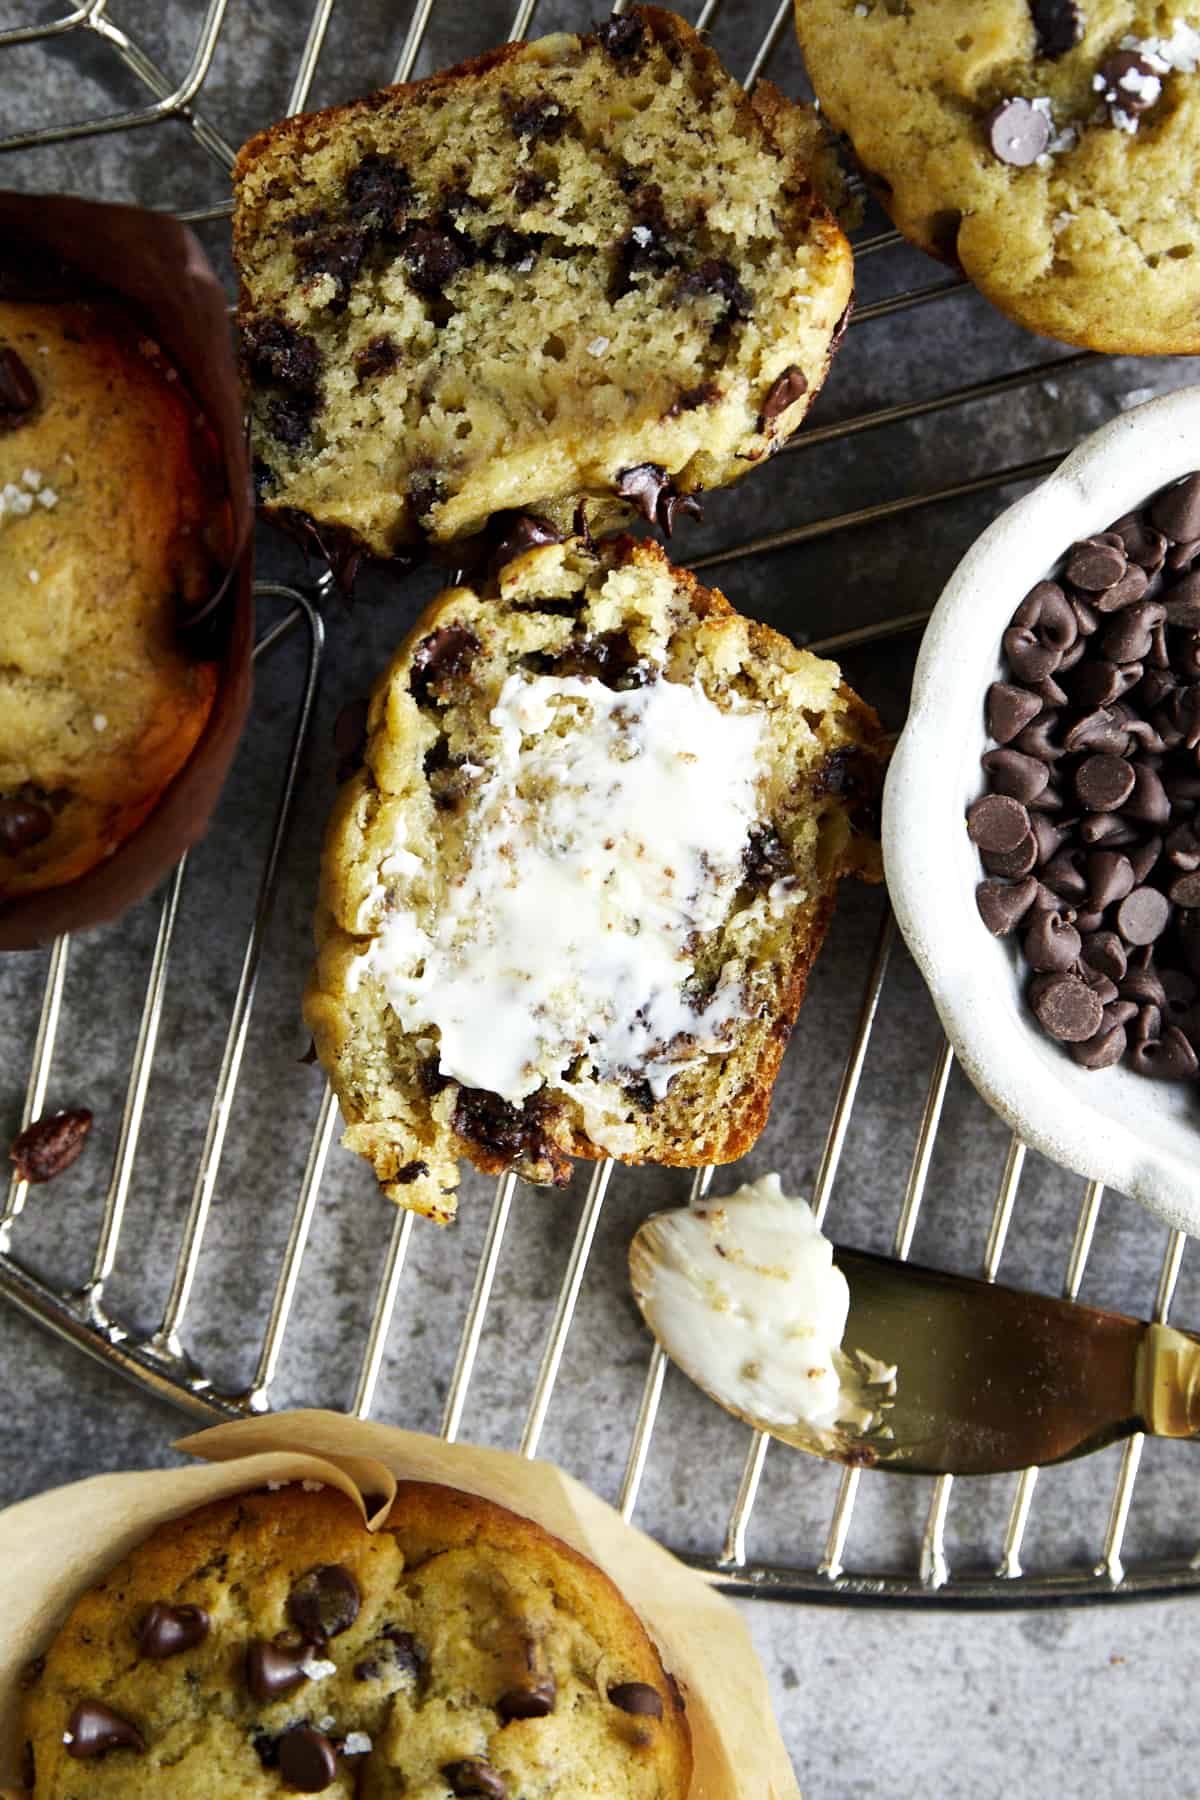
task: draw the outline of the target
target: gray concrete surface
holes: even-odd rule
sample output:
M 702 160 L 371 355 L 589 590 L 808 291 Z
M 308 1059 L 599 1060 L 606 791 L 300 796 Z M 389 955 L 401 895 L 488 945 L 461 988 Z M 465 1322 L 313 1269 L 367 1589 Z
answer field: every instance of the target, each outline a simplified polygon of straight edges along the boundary
M 862 1613 L 824 1606 L 746 1605 L 800 1777 L 811 1800 L 857 1795 L 1078 1797 L 1193 1792 L 1189 1662 L 1174 1651 L 1195 1616 L 1189 1599 L 1166 1603 L 1019 1614 Z M 431 587 L 426 578 L 400 589 L 370 578 L 353 613 L 332 611 L 316 726 L 306 751 L 249 1042 L 184 1340 L 221 1388 L 245 1384 L 253 1363 L 321 1089 L 298 1017 L 320 834 L 332 787 L 331 722 L 343 700 L 362 691 Z M 294 636 L 263 666 L 254 718 L 215 826 L 189 869 L 145 1131 L 110 1303 L 136 1332 L 153 1330 L 167 1290 L 295 709 L 303 648 Z M 681 559 L 1068 446 L 1138 393 L 1197 379 L 1196 363 L 1108 360 L 1047 376 L 1013 394 L 778 459 L 737 490 L 711 499 L 704 524 L 677 539 Z M 50 1104 L 90 1104 L 98 1123 L 81 1163 L 32 1202 L 16 1240 L 22 1262 L 65 1287 L 87 1276 L 159 908 L 154 901 L 73 946 Z M 964 548 L 1014 490 L 999 490 L 792 550 L 730 560 L 717 575 L 736 604 L 804 640 L 928 606 Z M 103 1469 L 165 1464 L 180 1417 L 0 1307 L 7 1429 L 0 1443 L 0 1498 L 8 1500 Z M 623 1277 L 625 1246 L 639 1217 L 687 1192 L 683 1175 L 617 1173 L 603 1215 L 541 1447 L 612 1499 L 618 1491 L 648 1350 Z M 333 1151 L 274 1394 L 276 1404 L 348 1404 L 391 1217 L 362 1168 Z M 904 1187 L 937 1038 L 931 1008 L 909 963 L 897 954 L 829 1215 L 834 1236 L 885 1249 Z M 852 331 L 816 413 L 821 423 L 1060 356 L 965 293 Z M 583 1196 L 582 1180 L 567 1196 L 519 1195 L 464 1421 L 466 1437 L 511 1447 L 518 1439 Z M 781 1077 L 772 1121 L 745 1172 L 777 1168 L 796 1192 L 811 1187 L 881 910 L 878 894 L 847 892 Z M 490 1184 L 469 1180 L 453 1231 L 416 1230 L 377 1395 L 378 1417 L 436 1430 L 486 1221 Z M 711 1554 L 719 1547 L 742 1467 L 747 1434 L 671 1372 L 637 1517 L 670 1544 Z M 188 207 L 222 200 L 226 178 L 180 123 L 0 158 L 0 180 Z M 914 1250 L 920 1259 L 977 1268 L 1007 1135 L 955 1073 Z M 309 11 L 304 0 L 232 0 L 199 107 L 233 145 L 285 107 Z M 43 48 L 0 49 L 0 133 L 138 104 L 138 87 L 107 44 L 64 37 Z M 773 1447 L 748 1544 L 753 1558 L 811 1567 L 819 1557 L 837 1481 L 835 1471 Z M 1029 1566 L 1087 1568 L 1102 1543 L 1118 1455 L 1044 1475 L 1026 1545 Z M 1082 1184 L 1032 1157 L 1023 1180 L 1004 1270 L 1012 1281 L 1057 1288 L 1067 1259 Z M 340 0 L 317 70 L 315 100 L 345 98 L 388 77 L 408 26 L 406 4 Z M 1114 1195 L 1102 1209 L 1084 1297 L 1140 1311 L 1151 1304 L 1166 1231 Z M 1189 1555 L 1197 1542 L 1189 1446 L 1149 1448 L 1126 1539 L 1128 1561 Z M 861 1571 L 914 1566 L 929 1484 L 866 1479 L 846 1560 Z M 46 962 L 33 954 L 1 968 L 0 1137 L 15 1129 Z M 198 0 L 113 0 L 113 15 L 175 78 L 187 65 L 204 15 Z M 955 1568 L 994 1566 L 1013 1488 L 1006 1479 L 957 1491 L 947 1532 Z M 439 0 L 421 70 L 506 36 L 511 10 L 499 0 Z M 848 674 L 900 725 L 913 646 L 903 639 L 845 658 Z M 727 0 L 713 34 L 735 69 L 745 69 L 768 13 L 761 0 Z M 863 260 L 862 300 L 945 278 L 916 252 Z M 303 581 L 303 563 L 288 545 L 263 535 L 261 573 Z M 53 17 L 56 0 L 5 0 L 0 27 Z M 786 27 L 770 74 L 795 92 L 802 76 Z M 1185 1259 L 1176 1317 L 1200 1316 L 1195 1258 Z M 536 27 L 580 20 L 568 0 L 545 0 Z M 201 227 L 213 254 L 227 266 L 225 226 Z

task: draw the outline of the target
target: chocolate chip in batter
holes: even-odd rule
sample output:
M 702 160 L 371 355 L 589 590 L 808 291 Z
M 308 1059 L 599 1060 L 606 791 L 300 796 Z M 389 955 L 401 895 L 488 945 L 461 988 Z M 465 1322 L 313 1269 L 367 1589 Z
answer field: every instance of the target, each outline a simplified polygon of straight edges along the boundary
M 645 1716 L 661 1719 L 663 1715 L 663 1700 L 657 1690 L 648 1684 L 637 1682 L 627 1682 L 608 1687 L 608 1697 L 611 1703 L 625 1713 L 636 1716 Z
M 45 805 L 16 795 L 0 796 L 0 855 L 16 856 L 47 838 L 53 830 L 53 815 Z
M 993 152 L 1000 161 L 1012 167 L 1030 166 L 1047 148 L 1051 134 L 1051 122 L 1042 110 L 1034 107 L 1027 99 L 1015 97 L 1003 101 L 990 112 L 985 121 L 987 140 Z
M 360 381 L 370 379 L 386 373 L 396 366 L 399 356 L 399 350 L 394 340 L 384 332 L 374 336 L 354 354 L 354 364 L 356 375 Z
M 86 1698 L 75 1706 L 68 1720 L 64 1740 L 69 1756 L 77 1760 L 94 1760 L 118 1749 L 129 1749 L 142 1754 L 147 1747 L 141 1733 L 130 1721 L 98 1701 Z
M 791 365 L 776 379 L 769 390 L 759 418 L 758 427 L 760 432 L 784 411 L 807 393 L 808 389 L 807 379 L 797 365 Z
M 0 349 L 0 433 L 12 431 L 25 422 L 38 403 L 38 386 L 27 365 L 13 348 Z
M 450 624 L 439 628 L 419 643 L 413 653 L 410 687 L 418 705 L 426 705 L 439 698 L 439 691 L 445 683 L 462 680 L 482 646 L 474 631 L 461 624 Z
M 335 1780 L 337 1769 L 336 1749 L 330 1739 L 321 1732 L 307 1725 L 297 1725 L 284 1732 L 277 1741 L 278 1768 L 285 1781 L 295 1790 L 306 1793 L 324 1792 Z
M 269 315 L 244 322 L 241 332 L 243 354 L 253 376 L 260 381 L 269 381 L 299 393 L 313 393 L 318 385 L 322 367 L 322 353 L 315 340 L 278 316 Z
M 199 1647 L 207 1638 L 210 1628 L 209 1616 L 204 1609 L 196 1605 L 174 1606 L 158 1601 L 147 1612 L 139 1628 L 138 1641 L 141 1656 L 154 1661 L 163 1661 L 183 1652 Z
M 505 108 L 511 129 L 518 138 L 528 142 L 556 142 L 562 134 L 567 116 L 559 101 L 547 95 L 533 97 L 527 100 L 517 101 L 507 93 L 504 97 Z
M 629 61 L 642 50 L 645 36 L 645 24 L 634 14 L 626 14 L 610 19 L 597 28 L 596 36 L 602 49 L 616 62 Z
M 1074 0 L 1030 0 L 1030 10 L 1038 42 L 1039 55 L 1053 61 L 1065 54 L 1082 39 L 1083 25 L 1079 7 Z
M 265 1704 L 292 1693 L 308 1680 L 303 1665 L 313 1652 L 310 1644 L 285 1641 L 286 1633 L 275 1640 L 258 1639 L 251 1642 L 246 1652 L 245 1671 L 247 1688 L 254 1699 Z
M 422 223 L 412 226 L 401 239 L 401 250 L 411 285 L 426 298 L 439 298 L 447 285 L 472 262 L 473 254 L 469 241 L 457 233 Z
M 314 1567 L 301 1576 L 291 1591 L 288 1602 L 288 1616 L 311 1643 L 323 1643 L 349 1629 L 358 1616 L 361 1604 L 359 1588 L 351 1571 L 342 1565 L 331 1564 Z
M 553 1673 L 547 1672 L 530 1680 L 528 1684 L 508 1690 L 497 1700 L 497 1711 L 505 1722 L 548 1717 L 555 1709 L 557 1694 Z
M 759 891 L 766 891 L 776 881 L 793 873 L 792 859 L 786 845 L 777 830 L 772 825 L 762 824 L 751 828 L 742 857 L 744 879 L 750 887 Z
M 23 1129 L 13 1141 L 9 1153 L 19 1178 L 32 1184 L 42 1184 L 60 1175 L 79 1158 L 93 1122 L 92 1111 L 83 1107 L 44 1116 Z
M 367 153 L 349 174 L 346 184 L 346 194 L 352 215 L 356 221 L 385 231 L 397 228 L 402 221 L 411 193 L 411 182 L 407 170 L 393 159 L 374 153 Z
M 675 301 L 711 294 L 719 296 L 723 303 L 723 310 L 717 325 L 727 325 L 733 321 L 749 319 L 752 311 L 752 298 L 738 277 L 733 265 L 726 259 L 709 258 L 703 261 L 693 270 L 681 278 L 675 288 Z
M 483 1796 L 485 1800 L 508 1800 L 508 1787 L 502 1775 L 489 1763 L 481 1758 L 470 1757 L 443 1765 L 441 1772 L 455 1796 Z

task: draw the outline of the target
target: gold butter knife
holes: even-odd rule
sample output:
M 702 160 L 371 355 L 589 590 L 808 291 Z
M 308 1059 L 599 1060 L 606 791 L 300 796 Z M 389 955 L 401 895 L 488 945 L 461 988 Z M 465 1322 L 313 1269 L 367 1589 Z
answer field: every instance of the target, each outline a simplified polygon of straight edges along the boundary
M 835 1245 L 832 1259 L 849 1284 L 849 1310 L 841 1348 L 832 1354 L 845 1408 L 832 1423 L 757 1416 L 734 1398 L 747 1384 L 730 1382 L 718 1391 L 714 1370 L 712 1333 L 738 1332 L 740 1320 L 717 1307 L 708 1318 L 706 1343 L 675 1333 L 654 1303 L 656 1270 L 668 1254 L 657 1221 L 651 1218 L 637 1232 L 629 1256 L 635 1296 L 663 1348 L 710 1396 L 746 1422 L 806 1451 L 845 1463 L 924 1475 L 994 1474 L 1078 1458 L 1137 1432 L 1172 1438 L 1200 1437 L 1200 1337 L 1163 1325 Z M 759 1366 L 772 1355 L 760 1330 L 756 1347 Z

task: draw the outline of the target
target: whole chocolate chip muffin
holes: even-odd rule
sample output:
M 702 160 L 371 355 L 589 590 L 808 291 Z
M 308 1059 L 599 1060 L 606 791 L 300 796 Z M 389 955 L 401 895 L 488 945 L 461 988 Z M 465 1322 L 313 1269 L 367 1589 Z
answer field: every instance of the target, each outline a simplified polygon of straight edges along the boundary
M 885 758 L 878 718 L 842 681 L 838 667 L 735 612 L 724 597 L 673 566 L 656 544 L 620 538 L 592 546 L 579 539 L 534 544 L 505 563 L 494 582 L 450 589 L 432 602 L 378 684 L 366 721 L 365 764 L 341 788 L 326 841 L 317 925 L 318 962 L 305 997 L 306 1018 L 347 1120 L 346 1144 L 367 1157 L 393 1200 L 442 1221 L 452 1214 L 460 1159 L 550 1185 L 569 1179 L 571 1156 L 686 1166 L 729 1161 L 747 1150 L 765 1124 L 776 1074 L 844 873 L 879 873 L 873 818 Z
M 592 524 L 643 515 L 669 530 L 695 490 L 726 483 L 753 467 L 798 425 L 822 382 L 853 289 L 850 247 L 813 190 L 813 167 L 823 154 L 818 123 L 763 81 L 749 98 L 690 27 L 673 13 L 644 7 L 583 36 L 564 33 L 503 48 L 458 68 L 318 114 L 286 120 L 252 140 L 237 159 L 234 245 L 242 285 L 239 314 L 262 502 L 272 513 L 302 512 L 332 547 L 350 543 L 384 557 L 426 537 L 442 544 L 478 532 L 495 513 L 532 509 L 567 529 L 581 500 Z
M 796 0 L 796 25 L 813 85 L 830 122 L 848 137 L 874 189 L 902 232 L 929 252 L 956 263 L 996 306 L 1034 331 L 1100 351 L 1144 354 L 1200 351 L 1200 212 L 1194 168 L 1200 144 L 1200 13 L 1182 4 L 1152 5 L 1123 0 L 913 0 Z
M 217 665 L 190 652 L 177 627 L 212 594 L 227 568 L 229 527 L 223 480 L 210 433 L 174 369 L 121 302 L 99 299 L 35 302 L 0 300 L 0 901 L 66 884 L 98 864 L 138 828 L 188 758 L 205 726 L 217 691 Z
M 404 1482 L 383 1528 L 369 1534 L 349 1500 L 334 1490 L 299 1484 L 215 1503 L 162 1527 L 77 1604 L 32 1678 L 24 1714 L 32 1800 L 256 1800 L 300 1792 L 429 1800 L 478 1795 L 490 1800 L 683 1800 L 690 1782 L 691 1752 L 683 1698 L 630 1607 L 601 1570 L 530 1521 L 454 1488 Z

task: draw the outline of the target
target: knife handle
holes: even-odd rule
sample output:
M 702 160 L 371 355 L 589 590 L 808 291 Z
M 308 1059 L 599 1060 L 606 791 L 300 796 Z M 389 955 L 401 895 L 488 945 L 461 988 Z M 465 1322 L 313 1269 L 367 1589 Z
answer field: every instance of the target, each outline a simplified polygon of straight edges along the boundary
M 1151 1324 L 1139 1349 L 1136 1388 L 1138 1407 L 1146 1431 L 1153 1435 L 1171 1438 L 1200 1437 L 1200 1339 L 1164 1324 Z

